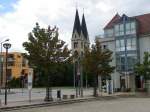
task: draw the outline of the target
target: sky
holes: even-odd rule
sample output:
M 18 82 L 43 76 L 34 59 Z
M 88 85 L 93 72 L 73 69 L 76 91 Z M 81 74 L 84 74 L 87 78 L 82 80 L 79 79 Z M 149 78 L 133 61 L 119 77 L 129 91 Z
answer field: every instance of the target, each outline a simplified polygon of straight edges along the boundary
M 80 17 L 80 21 L 83 13 L 84 11 L 88 31 L 91 43 L 93 42 L 96 35 L 103 35 L 103 28 L 112 18 L 116 13 L 119 13 L 120 15 L 125 14 L 129 16 L 142 15 L 140 14 L 150 13 L 150 0 L 0 0 L 0 42 L 4 41 L 5 39 L 9 38 L 10 40 L 9 42 L 12 44 L 11 51 L 21 52 L 25 52 L 24 48 L 22 47 L 22 43 L 26 41 L 28 41 L 28 33 L 31 32 L 37 21 L 41 27 L 47 28 L 48 25 L 52 26 L 56 25 L 59 29 L 59 34 L 60 34 L 59 38 L 64 40 L 69 46 L 70 47 L 72 33 L 75 15 L 76 8 L 78 8 Z

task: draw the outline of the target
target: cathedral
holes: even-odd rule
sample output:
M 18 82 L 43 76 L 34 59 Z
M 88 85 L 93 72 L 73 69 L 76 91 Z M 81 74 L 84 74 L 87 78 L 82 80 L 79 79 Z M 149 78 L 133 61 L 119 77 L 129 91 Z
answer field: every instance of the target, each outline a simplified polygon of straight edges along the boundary
M 72 54 L 75 56 L 76 55 L 77 57 L 74 57 L 74 86 L 76 89 L 76 97 L 80 96 L 83 97 L 83 68 L 81 62 L 82 59 L 84 55 L 83 56 L 85 48 L 89 48 L 89 44 L 90 45 L 88 32 L 85 19 L 84 12 L 82 16 L 82 21 L 80 24 L 80 20 L 78 10 L 76 10 L 74 25 L 73 30 L 71 41 L 72 50 Z
M 84 52 L 84 50 L 87 46 L 88 48 L 90 43 L 89 41 L 89 37 L 86 24 L 84 13 L 83 13 L 82 17 L 82 21 L 80 24 L 80 20 L 78 10 L 76 10 L 76 12 L 74 24 L 72 35 L 71 43 L 73 54 L 76 52 L 79 54 L 77 55 L 82 55 Z

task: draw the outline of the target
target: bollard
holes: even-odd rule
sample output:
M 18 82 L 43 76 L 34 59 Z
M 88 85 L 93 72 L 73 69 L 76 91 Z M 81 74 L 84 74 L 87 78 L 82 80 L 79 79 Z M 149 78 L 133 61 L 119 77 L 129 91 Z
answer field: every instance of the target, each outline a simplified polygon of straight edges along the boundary
M 63 99 L 67 99 L 69 97 L 67 95 L 63 95 Z
M 70 99 L 74 99 L 75 97 L 75 95 L 70 95 Z

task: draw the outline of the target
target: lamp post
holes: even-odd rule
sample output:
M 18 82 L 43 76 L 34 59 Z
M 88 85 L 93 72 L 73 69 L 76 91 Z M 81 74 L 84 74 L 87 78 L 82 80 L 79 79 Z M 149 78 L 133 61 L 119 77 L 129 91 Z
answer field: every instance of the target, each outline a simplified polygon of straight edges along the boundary
M 5 105 L 7 105 L 7 62 L 8 50 L 11 46 L 11 44 L 9 43 L 4 43 L 3 46 L 6 50 L 6 65 L 5 63 L 6 67 L 5 66 L 6 71 L 4 72 L 6 72 L 5 77 Z
M 1 72 L 0 70 L 1 78 L 1 88 L 3 84 L 3 63 L 2 56 L 3 58 L 2 53 L 2 47 L 3 43 L 9 41 L 9 39 L 7 39 L 5 40 L 0 43 L 1 47 L 1 57 L 0 61 L 1 67 L 0 65 Z

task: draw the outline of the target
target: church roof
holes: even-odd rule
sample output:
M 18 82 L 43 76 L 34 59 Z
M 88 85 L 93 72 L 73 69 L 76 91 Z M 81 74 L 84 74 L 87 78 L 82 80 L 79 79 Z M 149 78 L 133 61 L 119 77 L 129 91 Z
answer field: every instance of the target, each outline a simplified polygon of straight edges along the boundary
M 73 34 L 76 30 L 77 31 L 79 35 L 81 32 L 81 28 L 80 21 L 79 17 L 78 10 L 76 10 L 75 21 L 74 21 Z
M 86 23 L 85 18 L 83 13 L 81 26 L 82 32 L 83 34 L 86 39 L 88 39 L 88 33 Z

